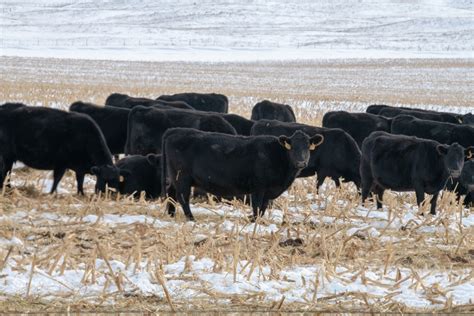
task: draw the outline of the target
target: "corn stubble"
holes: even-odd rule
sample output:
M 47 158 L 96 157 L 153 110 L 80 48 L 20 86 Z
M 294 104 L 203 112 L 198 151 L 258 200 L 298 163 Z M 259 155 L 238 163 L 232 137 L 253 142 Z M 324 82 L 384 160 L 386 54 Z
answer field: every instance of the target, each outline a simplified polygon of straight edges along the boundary
M 14 235 L 24 243 L 23 247 L 0 248 L 0 280 L 6 262 L 13 260 L 14 269 L 30 273 L 30 281 L 25 295 L 1 298 L 0 309 L 24 311 L 84 310 L 107 311 L 113 306 L 114 310 L 169 311 L 198 310 L 247 311 L 325 311 L 406 312 L 421 311 L 406 306 L 393 298 L 400 293 L 400 284 L 408 280 L 413 288 L 422 289 L 425 298 L 443 306 L 442 311 L 473 311 L 473 305 L 455 306 L 449 293 L 438 285 L 425 286 L 423 271 L 450 271 L 453 284 L 464 281 L 456 277 L 458 270 L 472 269 L 474 257 L 474 232 L 472 227 L 464 227 L 460 219 L 467 214 L 451 192 L 442 194 L 438 204 L 441 215 L 407 223 L 401 227 L 390 225 L 401 221 L 408 208 L 416 205 L 414 195 L 386 192 L 384 199 L 388 220 L 359 215 L 360 199 L 353 184 L 344 184 L 339 190 L 328 180 L 320 195 L 316 194 L 314 178 L 298 179 L 286 195 L 276 199 L 265 217 L 258 220 L 252 230 L 245 229 L 251 225 L 245 216 L 233 216 L 231 212 L 218 212 L 223 205 L 211 199 L 195 201 L 193 207 L 202 207 L 210 210 L 209 215 L 196 215 L 197 224 L 187 224 L 180 208 L 174 220 L 165 213 L 163 201 L 148 201 L 112 195 L 93 195 L 93 181 L 86 182 L 87 197 L 75 195 L 74 175 L 68 171 L 60 186 L 69 192 L 52 195 L 43 192 L 45 178 L 52 178 L 50 173 L 24 168 L 13 171 L 13 188 L 3 187 L 0 198 L 0 215 L 6 215 L 0 222 L 0 238 L 11 239 Z M 104 81 L 99 84 L 87 84 L 84 77 L 77 83 L 74 75 L 57 70 L 54 74 L 59 82 L 50 82 L 23 74 L 17 74 L 21 81 L 2 78 L 1 98 L 64 107 L 78 99 L 101 103 L 109 93 L 116 91 L 145 96 L 156 96 L 171 90 L 200 90 L 208 88 L 209 82 L 202 86 L 195 81 L 177 82 L 168 77 L 159 80 L 159 84 L 147 79 L 128 85 L 120 75 L 117 81 Z M 228 273 L 238 283 L 238 278 L 282 281 L 281 271 L 295 266 L 310 265 L 319 267 L 313 278 L 302 278 L 303 284 L 310 284 L 312 289 L 304 298 L 304 303 L 288 302 L 283 291 L 280 299 L 275 301 L 265 300 L 265 293 L 257 291 L 235 296 L 218 292 L 201 279 L 197 297 L 183 298 L 169 292 L 163 266 L 186 257 L 184 272 L 178 279 L 200 281 L 192 272 L 192 261 L 208 257 L 215 263 L 211 271 Z M 231 111 L 249 117 L 253 100 L 266 98 L 283 101 L 286 92 L 300 89 L 297 84 L 284 91 L 273 91 L 268 80 L 265 92 L 246 91 L 246 83 L 242 79 L 230 88 L 218 91 L 231 95 Z M 355 291 L 323 296 L 319 294 L 324 283 L 340 277 L 338 266 L 353 271 L 353 278 L 360 278 L 363 284 L 389 288 L 391 293 L 383 297 Z M 137 271 L 147 271 L 152 277 L 152 282 L 161 286 L 165 296 L 145 295 L 127 286 L 131 284 L 124 273 L 111 264 L 116 260 Z M 99 278 L 106 278 L 102 294 L 95 296 L 79 295 L 76 290 L 55 277 L 80 267 L 84 268 L 81 284 L 96 284 Z M 65 289 L 60 297 L 31 296 L 31 277 L 39 272 Z M 103 219 L 106 214 L 123 215 L 145 215 L 169 224 L 157 229 L 154 222 L 106 224 Z M 299 121 L 320 126 L 323 110 L 297 106 L 296 111 Z M 373 268 L 381 268 L 385 274 L 390 270 L 397 270 L 396 277 L 389 281 L 374 279 L 365 274 Z M 201 68 L 222 72 L 223 65 L 197 66 L 182 64 L 186 71 L 197 76 Z M 239 201 L 230 201 L 231 207 L 250 215 L 250 208 Z M 7 217 L 20 211 L 27 213 L 20 223 Z M 269 233 L 258 229 L 275 223 L 279 230 Z M 96 259 L 104 260 L 107 269 L 96 269 Z M 319 97 L 316 91 L 311 96 L 303 95 L 300 102 Z M 95 222 L 82 220 L 89 214 L 98 215 Z M 230 65 L 230 69 L 250 71 L 245 66 Z M 283 215 L 280 221 L 271 215 L 279 209 Z M 234 225 L 232 229 L 223 229 L 223 222 L 230 222 Z M 378 234 L 370 234 L 370 228 L 377 224 Z M 57 218 L 43 219 L 46 213 L 56 214 Z M 112 284 L 118 289 L 113 293 L 106 289 Z M 374 202 L 368 202 L 367 207 L 374 210 Z M 263 267 L 268 267 L 271 273 L 262 273 Z M 400 269 L 408 269 L 411 273 L 401 273 Z M 44 60 L 46 64 L 61 63 Z M 424 205 L 425 215 L 429 205 Z M 424 230 L 428 227 L 441 229 Z

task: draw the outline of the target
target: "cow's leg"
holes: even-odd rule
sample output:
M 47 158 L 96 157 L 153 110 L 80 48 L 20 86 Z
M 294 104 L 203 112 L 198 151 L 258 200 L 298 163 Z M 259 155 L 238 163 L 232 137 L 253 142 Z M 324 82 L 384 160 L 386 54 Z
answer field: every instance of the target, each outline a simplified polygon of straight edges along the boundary
M 4 162 L 4 171 L 0 180 L 0 189 L 3 188 L 4 182 L 9 173 L 11 178 L 11 173 L 13 166 L 13 160 L 5 159 Z M 9 177 L 7 184 L 6 182 L 6 187 L 11 187 L 10 180 L 10 178 Z
M 251 221 L 254 222 L 256 220 L 260 213 L 260 210 L 263 204 L 263 200 L 264 194 L 260 192 L 256 193 L 253 193 L 251 196 L 251 200 L 253 212 L 253 216 L 251 217 Z M 268 200 L 267 203 L 268 205 Z
M 433 194 L 430 202 L 431 206 L 430 213 L 433 215 L 437 214 L 436 213 L 436 211 L 437 199 L 439 195 L 439 191 L 434 194 Z
M 425 197 L 423 187 L 419 184 L 415 184 L 415 191 L 418 208 L 420 209 L 421 206 L 423 202 Z M 423 213 L 420 215 L 424 215 Z
M 317 194 L 319 194 L 319 190 L 321 186 L 324 182 L 327 176 L 321 173 L 317 173 L 317 185 L 316 183 Z
M 424 200 L 424 191 L 421 185 L 415 185 L 415 191 L 417 203 L 417 204 L 419 208 Z
M 66 170 L 66 168 L 58 168 L 53 170 L 53 185 L 51 189 L 50 194 L 54 193 L 56 190 L 58 185 L 64 174 Z
M 331 177 L 335 183 L 336 187 L 339 188 L 341 187 L 341 182 L 339 178 L 339 177 L 334 176 L 332 177 Z
M 192 214 L 189 203 L 190 199 L 191 189 L 191 180 L 183 177 L 180 177 L 176 184 L 176 194 L 177 200 L 181 205 L 185 214 L 186 218 L 191 221 L 195 220 Z
M 359 177 L 355 177 L 350 181 L 354 182 L 355 186 L 356 184 L 357 190 L 360 194 L 361 188 L 361 178 Z
M 270 200 L 266 198 L 263 198 L 262 201 L 262 203 L 259 209 L 260 213 L 259 211 L 259 216 L 262 217 L 263 217 L 268 206 Z
M 468 192 L 466 195 L 465 199 L 464 200 L 464 205 L 467 207 L 474 206 L 474 192 Z
M 382 209 L 382 204 L 384 192 L 384 189 L 379 186 L 375 186 L 374 191 L 375 195 L 377 207 L 377 209 Z
M 361 188 L 362 204 L 364 204 L 370 193 L 373 183 L 373 178 L 371 172 L 370 167 L 368 163 L 364 163 L 364 159 L 361 163 L 360 174 L 361 172 Z
M 76 175 L 77 189 L 78 194 L 83 195 L 84 195 L 83 185 L 85 176 L 85 173 L 84 173 L 80 171 L 76 171 Z
M 175 216 L 176 208 L 173 202 L 168 201 L 166 207 L 167 213 L 172 217 L 174 217 Z M 177 201 L 176 195 L 176 191 L 172 183 L 167 189 L 167 196 L 175 201 Z

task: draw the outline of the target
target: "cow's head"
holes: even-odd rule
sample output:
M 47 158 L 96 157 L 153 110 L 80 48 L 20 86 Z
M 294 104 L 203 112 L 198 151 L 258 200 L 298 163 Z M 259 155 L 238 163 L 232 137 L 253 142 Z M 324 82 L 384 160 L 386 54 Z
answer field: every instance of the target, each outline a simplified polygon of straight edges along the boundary
M 114 189 L 118 190 L 120 186 L 120 183 L 124 181 L 124 177 L 129 174 L 124 171 L 113 165 L 104 165 L 100 166 L 95 166 L 91 168 L 91 173 L 97 176 L 96 186 L 95 189 L 96 193 L 101 192 L 105 192 L 107 186 Z
M 438 153 L 443 160 L 444 165 L 450 176 L 454 178 L 458 178 L 461 174 L 462 169 L 464 164 L 465 156 L 470 151 L 465 149 L 457 143 L 450 145 L 438 145 L 437 148 Z
M 323 143 L 324 139 L 323 135 L 317 134 L 311 137 L 301 131 L 296 131 L 291 137 L 283 136 L 283 135 L 279 137 L 279 141 L 280 145 L 284 147 L 288 151 L 288 155 L 292 164 L 295 168 L 300 170 L 307 167 L 310 156 L 310 151 L 315 150 L 317 146 Z

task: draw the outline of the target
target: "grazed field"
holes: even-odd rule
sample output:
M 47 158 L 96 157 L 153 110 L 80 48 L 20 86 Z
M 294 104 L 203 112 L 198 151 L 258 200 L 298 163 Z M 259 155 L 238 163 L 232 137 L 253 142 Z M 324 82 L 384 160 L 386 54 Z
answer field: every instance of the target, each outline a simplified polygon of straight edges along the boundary
M 148 202 L 116 197 L 93 196 L 93 177 L 86 180 L 87 197 L 76 196 L 72 172 L 67 174 L 56 197 L 45 193 L 51 184 L 51 173 L 21 168 L 12 173 L 13 189 L 3 189 L 0 200 L 0 309 L 26 311 L 81 310 L 204 311 L 379 311 L 383 312 L 474 311 L 474 213 L 458 204 L 451 193 L 442 194 L 438 216 L 419 216 L 413 194 L 385 193 L 386 208 L 377 212 L 371 202 L 362 207 L 354 186 L 346 183 L 340 191 L 328 180 L 318 196 L 315 191 L 315 178 L 297 180 L 289 192 L 276 200 L 266 216 L 256 224 L 248 223 L 249 207 L 237 202 L 222 204 L 211 200 L 194 201 L 192 206 L 197 223 L 186 223 L 181 211 L 174 220 L 164 213 L 161 201 Z M 258 100 L 267 98 L 295 105 L 299 121 L 318 125 L 323 113 L 331 109 L 364 110 L 369 103 L 383 102 L 465 112 L 473 110 L 473 60 L 390 60 L 370 61 L 356 60 L 295 63 L 204 64 L 199 63 L 160 63 L 1 58 L 0 100 L 66 108 L 72 101 L 81 100 L 102 103 L 112 91 L 152 97 L 165 93 L 183 91 L 218 91 L 230 96 L 231 111 L 248 116 L 252 105 Z

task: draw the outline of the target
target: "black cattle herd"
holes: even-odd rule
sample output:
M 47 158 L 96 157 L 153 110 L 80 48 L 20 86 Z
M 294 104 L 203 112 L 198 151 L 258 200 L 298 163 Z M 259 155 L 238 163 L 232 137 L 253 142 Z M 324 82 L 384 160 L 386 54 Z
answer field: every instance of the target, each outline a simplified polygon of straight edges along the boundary
M 328 112 L 323 116 L 322 127 L 296 123 L 296 117 L 291 106 L 264 100 L 253 106 L 251 120 L 228 112 L 228 98 L 220 94 L 184 93 L 160 96 L 156 100 L 113 93 L 107 99 L 104 106 L 75 101 L 67 111 L 43 107 L 26 106 L 20 103 L 6 103 L 0 106 L 0 185 L 11 186 L 6 180 L 16 160 L 30 167 L 43 170 L 53 170 L 52 194 L 68 168 L 75 172 L 78 194 L 84 194 L 83 185 L 85 173 L 97 176 L 96 192 L 105 192 L 108 188 L 125 195 L 137 195 L 143 192 L 150 200 L 166 195 L 181 205 L 187 218 L 193 220 L 189 203 L 192 190 L 228 198 L 249 196 L 253 211 L 252 219 L 263 215 L 269 203 L 288 189 L 297 177 L 317 176 L 317 190 L 328 177 L 339 187 L 342 182 L 353 182 L 361 194 L 363 203 L 372 193 L 378 208 L 382 208 L 383 190 L 415 191 L 418 205 L 423 202 L 425 193 L 431 194 L 431 213 L 435 214 L 437 197 L 442 189 L 454 191 L 467 207 L 474 203 L 474 118 L 472 114 L 459 114 L 383 105 L 370 105 L 365 113 Z M 168 199 L 167 208 L 170 215 L 175 215 L 175 204 Z M 118 161 L 118 154 L 126 155 Z

